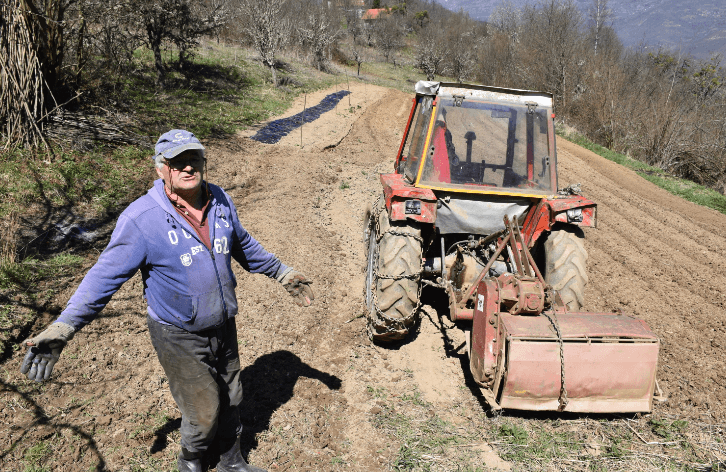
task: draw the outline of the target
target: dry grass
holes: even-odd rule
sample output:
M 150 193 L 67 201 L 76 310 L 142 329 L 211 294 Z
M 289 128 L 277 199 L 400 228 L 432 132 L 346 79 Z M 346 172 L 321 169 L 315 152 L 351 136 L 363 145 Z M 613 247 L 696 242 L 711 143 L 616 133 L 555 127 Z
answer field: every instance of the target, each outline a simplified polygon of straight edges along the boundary
M 11 212 L 6 219 L 6 223 L 3 227 L 0 233 L 0 267 L 16 263 L 16 258 L 15 251 L 17 235 L 19 226 L 17 212 Z

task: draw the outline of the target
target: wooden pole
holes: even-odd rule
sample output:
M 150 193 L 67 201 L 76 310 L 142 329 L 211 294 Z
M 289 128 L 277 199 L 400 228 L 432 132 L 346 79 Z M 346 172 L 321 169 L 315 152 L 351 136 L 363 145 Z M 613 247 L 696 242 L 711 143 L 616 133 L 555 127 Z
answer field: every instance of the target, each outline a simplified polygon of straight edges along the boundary
M 305 116 L 306 102 L 306 93 L 304 96 L 304 106 L 302 118 L 301 123 L 301 136 L 300 147 L 302 150 L 303 144 L 303 128 Z
M 350 87 L 349 78 L 347 72 L 347 68 L 346 71 L 346 78 L 349 95 L 348 93 L 349 108 L 351 106 L 350 95 Z

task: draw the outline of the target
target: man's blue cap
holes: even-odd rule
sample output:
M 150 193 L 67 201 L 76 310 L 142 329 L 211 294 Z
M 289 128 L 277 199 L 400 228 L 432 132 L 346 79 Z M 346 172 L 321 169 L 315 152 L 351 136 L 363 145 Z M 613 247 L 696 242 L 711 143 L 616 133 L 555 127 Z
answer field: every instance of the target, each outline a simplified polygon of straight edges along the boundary
M 202 156 L 204 156 L 205 148 L 196 137 L 193 133 L 185 130 L 174 129 L 163 134 L 158 140 L 155 146 L 155 154 L 154 159 L 161 154 L 166 159 L 172 159 L 181 153 L 188 150 L 198 150 Z

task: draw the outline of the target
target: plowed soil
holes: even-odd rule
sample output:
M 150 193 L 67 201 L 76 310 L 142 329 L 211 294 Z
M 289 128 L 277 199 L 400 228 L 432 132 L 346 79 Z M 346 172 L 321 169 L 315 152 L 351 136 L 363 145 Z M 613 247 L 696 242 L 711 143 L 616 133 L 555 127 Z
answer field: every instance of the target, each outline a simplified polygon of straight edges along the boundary
M 378 174 L 391 172 L 409 110 L 411 95 L 368 85 L 355 85 L 336 108 L 302 129 L 302 143 L 299 129 L 272 146 L 248 140 L 250 132 L 210 148 L 209 180 L 224 187 L 235 199 L 243 225 L 270 251 L 314 280 L 315 304 L 308 308 L 297 307 L 276 281 L 237 269 L 239 308 L 237 323 L 245 393 L 243 451 L 252 463 L 273 470 L 388 470 L 400 459 L 401 443 L 375 420 L 386 405 L 384 398 L 418 399 L 423 416 L 436 414 L 462 436 L 477 438 L 463 455 L 444 448 L 432 470 L 510 469 L 490 447 L 480 425 L 489 420 L 483 412 L 483 400 L 464 375 L 463 335 L 446 318 L 446 303 L 433 288 L 426 294 L 420 331 L 407 342 L 391 348 L 374 346 L 367 340 L 362 299 L 365 262 L 362 219 L 366 205 L 381 192 Z M 656 403 L 654 414 L 712 425 L 726 421 L 726 290 L 726 216 L 677 198 L 645 181 L 636 174 L 560 138 L 558 150 L 560 186 L 581 182 L 583 193 L 598 203 L 598 228 L 586 230 L 590 280 L 586 295 L 588 311 L 622 310 L 645 320 L 662 340 L 657 379 L 668 401 Z M 76 335 L 64 352 L 51 381 L 39 386 L 27 381 L 17 372 L 24 353 L 20 349 L 4 364 L 0 408 L 0 470 L 89 470 L 173 470 L 176 465 L 180 418 L 146 332 L 139 273 L 118 292 L 99 318 Z M 306 96 L 307 105 L 317 103 L 333 89 Z M 75 288 L 73 284 L 60 293 L 57 304 L 63 306 Z M 288 111 L 290 116 L 302 110 L 302 99 Z M 51 319 L 40 319 L 33 331 L 40 331 Z M 91 255 L 76 283 L 95 260 Z

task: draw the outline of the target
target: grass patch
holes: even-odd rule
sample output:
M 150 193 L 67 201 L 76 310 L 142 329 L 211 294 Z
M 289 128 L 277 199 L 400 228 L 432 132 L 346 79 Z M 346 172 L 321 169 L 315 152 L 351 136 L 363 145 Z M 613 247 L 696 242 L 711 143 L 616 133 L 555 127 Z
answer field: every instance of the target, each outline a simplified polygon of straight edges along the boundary
M 45 441 L 41 441 L 26 450 L 23 459 L 24 467 L 24 472 L 48 472 L 48 469 L 42 466 L 42 461 L 51 451 L 50 447 Z
M 556 461 L 563 458 L 576 457 L 581 447 L 575 434 L 569 431 L 563 431 L 557 421 L 543 422 L 531 423 L 531 432 L 523 426 L 513 422 L 506 422 L 500 425 L 494 432 L 498 442 L 502 443 L 500 455 L 503 459 L 515 462 L 529 462 L 535 460 Z
M 372 424 L 396 439 L 397 448 L 391 467 L 395 470 L 429 470 L 451 460 L 451 447 L 473 439 L 461 435 L 454 426 L 439 416 L 432 405 L 421 398 L 420 392 L 416 391 L 399 395 L 395 395 L 385 392 L 385 388 L 380 387 L 372 390 L 369 386 L 369 393 L 375 398 L 387 400 L 385 402 L 379 400 L 380 410 L 372 419 Z
M 722 457 L 723 429 L 720 425 L 696 424 L 680 419 L 653 417 L 646 419 L 598 419 L 586 418 L 558 419 L 502 417 L 483 421 L 481 434 L 486 437 L 501 458 L 511 463 L 512 470 L 570 470 L 622 472 L 636 470 L 664 470 L 690 472 L 696 470 L 717 470 Z
M 164 90 L 159 90 L 155 85 L 156 73 L 150 53 L 145 48 L 137 51 L 135 58 L 142 73 L 126 78 L 120 90 L 120 100 L 133 104 L 134 111 L 138 115 L 141 131 L 155 137 L 171 128 L 183 128 L 191 130 L 201 139 L 225 139 L 237 131 L 281 113 L 288 108 L 293 99 L 303 93 L 328 87 L 346 78 L 319 72 L 299 62 L 293 61 L 286 63 L 284 69 L 278 71 L 278 81 L 285 83 L 284 87 L 272 87 L 270 71 L 256 60 L 249 50 L 206 41 L 182 70 L 175 66 L 168 70 Z M 169 64 L 174 64 L 178 57 L 172 54 L 165 58 Z
M 690 181 L 672 176 L 660 169 L 611 150 L 592 142 L 584 136 L 575 132 L 563 132 L 558 129 L 558 135 L 605 158 L 637 172 L 643 178 L 673 194 L 692 202 L 726 214 L 726 196 L 722 195 L 716 191 Z
M 49 211 L 55 208 L 83 204 L 88 212 L 99 213 L 129 199 L 129 186 L 144 176 L 150 175 L 151 167 L 148 161 L 149 152 L 133 146 L 127 146 L 106 154 L 101 148 L 89 153 L 71 151 L 58 153 L 49 165 L 44 159 L 52 159 L 49 155 L 33 157 L 29 151 L 17 150 L 6 153 L 0 165 L 0 180 L 4 185 L 0 185 L 0 220 L 20 208 L 36 206 L 42 207 L 42 211 Z
M 79 256 L 67 253 L 61 253 L 45 261 L 33 258 L 29 258 L 17 263 L 6 263 L 0 267 L 0 289 L 23 288 L 28 288 L 34 283 L 42 279 L 53 278 L 68 274 L 70 270 L 80 265 L 84 258 Z
M 684 433 L 687 430 L 688 422 L 684 420 L 669 421 L 665 419 L 651 419 L 649 422 L 652 432 L 658 436 L 667 440 L 673 439 L 675 435 Z

